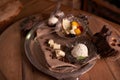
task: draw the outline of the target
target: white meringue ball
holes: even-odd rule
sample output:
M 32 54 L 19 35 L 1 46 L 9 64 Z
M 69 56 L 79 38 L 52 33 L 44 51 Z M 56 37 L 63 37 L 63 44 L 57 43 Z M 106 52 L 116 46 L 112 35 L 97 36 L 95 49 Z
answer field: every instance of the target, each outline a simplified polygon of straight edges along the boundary
M 53 25 L 57 23 L 58 22 L 58 18 L 54 16 L 51 16 L 48 21 L 49 26 L 50 25 Z
M 81 57 L 88 57 L 88 49 L 86 45 L 81 43 L 80 43 L 76 45 L 71 52 L 72 56 L 76 58 Z

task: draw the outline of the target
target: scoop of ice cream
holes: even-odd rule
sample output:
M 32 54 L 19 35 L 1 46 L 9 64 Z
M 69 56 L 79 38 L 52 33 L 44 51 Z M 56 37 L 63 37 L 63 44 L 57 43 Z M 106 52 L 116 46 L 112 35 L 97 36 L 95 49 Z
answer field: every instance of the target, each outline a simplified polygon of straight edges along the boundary
M 83 58 L 88 57 L 88 49 L 86 45 L 81 43 L 80 43 L 76 45 L 71 52 L 72 56 L 76 58 L 83 57 Z

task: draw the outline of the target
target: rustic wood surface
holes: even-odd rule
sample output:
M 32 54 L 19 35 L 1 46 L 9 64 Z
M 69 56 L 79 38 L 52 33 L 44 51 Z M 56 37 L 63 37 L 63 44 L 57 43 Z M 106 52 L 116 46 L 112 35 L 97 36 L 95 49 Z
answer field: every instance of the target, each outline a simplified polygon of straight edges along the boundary
M 22 8 L 22 4 L 21 3 L 19 0 L 0 0 L 0 35 L 4 29 L 5 30 L 10 23 L 11 23 L 14 18 L 15 17 L 19 14 Z
M 118 8 L 116 4 L 115 6 L 113 2 L 113 4 L 109 2 L 112 2 L 109 0 L 84 0 L 84 9 L 83 7 L 84 10 L 89 12 L 98 16 L 100 16 L 107 19 L 111 21 L 115 21 L 113 22 L 120 24 L 120 20 L 119 22 L 120 18 L 120 14 L 119 16 L 120 12 L 120 8 L 119 7 Z
M 23 3 L 24 7 L 22 11 L 19 16 L 15 18 L 13 22 L 15 22 L 15 23 L 7 28 L 0 36 L 0 74 L 0 80 L 56 80 L 56 79 L 43 73 L 42 73 L 39 71 L 33 66 L 31 64 L 25 55 L 24 49 L 23 44 L 24 46 L 24 39 L 23 35 L 21 35 L 20 25 L 20 21 L 17 21 L 25 17 L 36 14 L 40 14 L 44 16 L 44 17 L 48 16 L 55 7 L 55 3 L 49 2 L 46 0 L 40 0 L 42 1 L 36 0 L 21 0 Z M 80 77 L 80 80 L 120 80 L 120 59 L 116 60 L 117 61 L 112 61 L 112 59 L 108 59 L 102 59 L 98 60 L 96 64 L 91 70 Z M 61 8 L 66 14 L 71 13 L 75 14 L 76 15 L 82 13 L 87 15 L 91 17 L 89 18 L 90 24 L 90 29 L 91 29 L 93 33 L 100 31 L 100 30 L 104 24 L 108 25 L 111 28 L 119 33 L 120 31 L 120 25 L 115 24 L 111 22 L 98 17 L 79 10 L 70 9 L 69 7 L 62 6 Z

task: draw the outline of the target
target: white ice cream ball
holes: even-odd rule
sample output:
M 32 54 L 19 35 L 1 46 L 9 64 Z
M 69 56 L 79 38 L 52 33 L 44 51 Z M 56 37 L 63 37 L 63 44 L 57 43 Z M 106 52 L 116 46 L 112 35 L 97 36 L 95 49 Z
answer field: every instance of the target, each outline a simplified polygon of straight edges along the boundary
M 86 45 L 81 43 L 80 43 L 76 45 L 71 52 L 72 56 L 76 58 L 81 57 L 88 57 L 88 49 Z
M 58 18 L 54 16 L 51 16 L 48 21 L 49 26 L 50 25 L 54 25 L 58 22 Z

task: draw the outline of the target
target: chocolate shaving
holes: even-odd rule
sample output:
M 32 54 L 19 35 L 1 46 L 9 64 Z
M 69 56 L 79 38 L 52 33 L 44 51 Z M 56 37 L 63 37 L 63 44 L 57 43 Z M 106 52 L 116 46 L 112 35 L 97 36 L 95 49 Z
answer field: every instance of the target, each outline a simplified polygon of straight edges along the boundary
M 107 29 L 106 25 L 104 25 L 100 32 L 94 34 L 93 38 L 93 42 L 97 49 L 97 53 L 99 54 L 101 58 L 107 58 L 105 57 L 115 56 L 117 52 L 115 49 L 111 48 L 107 40 L 106 39 L 107 37 L 111 35 L 112 31 L 111 33 L 108 28 Z

